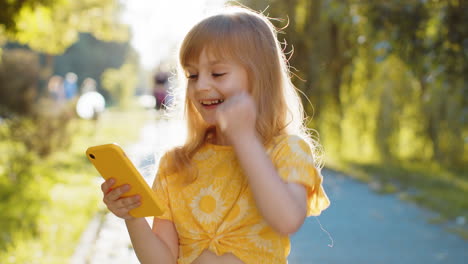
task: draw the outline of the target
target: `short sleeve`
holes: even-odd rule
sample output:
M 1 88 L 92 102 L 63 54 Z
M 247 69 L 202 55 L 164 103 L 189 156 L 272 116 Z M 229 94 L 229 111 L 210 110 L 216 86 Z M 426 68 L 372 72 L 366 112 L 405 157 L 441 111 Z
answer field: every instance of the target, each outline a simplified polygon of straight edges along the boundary
M 298 183 L 306 187 L 307 193 L 307 216 L 318 215 L 329 206 L 330 202 L 323 188 L 322 184 L 323 178 L 319 170 L 315 166 L 312 152 L 307 142 L 298 136 L 293 136 L 289 135 L 280 141 L 274 154 L 273 160 L 280 176 L 284 181 Z
M 170 209 L 169 195 L 166 168 L 167 160 L 166 156 L 163 156 L 160 161 L 158 170 L 152 186 L 153 191 L 155 192 L 158 205 L 162 208 L 163 214 L 155 217 L 160 219 L 164 219 L 172 221 L 172 213 Z

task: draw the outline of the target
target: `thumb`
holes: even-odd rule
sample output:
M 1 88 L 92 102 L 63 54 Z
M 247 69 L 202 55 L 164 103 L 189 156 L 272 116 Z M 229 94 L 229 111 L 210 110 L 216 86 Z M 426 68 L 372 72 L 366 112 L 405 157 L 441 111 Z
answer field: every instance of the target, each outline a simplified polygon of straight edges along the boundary
M 225 115 L 223 110 L 221 109 L 217 109 L 216 114 L 216 121 L 221 131 L 224 131 L 226 129 L 227 125 L 227 123 Z

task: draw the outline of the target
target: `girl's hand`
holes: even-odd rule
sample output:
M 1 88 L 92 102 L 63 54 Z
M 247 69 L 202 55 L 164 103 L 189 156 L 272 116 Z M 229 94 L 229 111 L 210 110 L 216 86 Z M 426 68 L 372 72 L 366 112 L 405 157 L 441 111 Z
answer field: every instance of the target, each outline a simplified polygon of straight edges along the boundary
M 122 198 L 122 194 L 123 195 L 131 189 L 130 185 L 126 184 L 114 189 L 110 188 L 115 184 L 115 180 L 111 178 L 107 180 L 101 185 L 101 189 L 104 195 L 103 201 L 111 212 L 118 217 L 122 218 L 127 220 L 136 218 L 129 214 L 130 210 L 138 207 L 141 205 L 140 198 L 138 195 Z
M 223 134 L 233 143 L 237 140 L 244 138 L 246 136 L 255 136 L 256 132 L 256 107 L 253 98 L 246 92 L 242 92 L 227 99 L 217 110 L 216 115 L 216 119 L 218 126 Z

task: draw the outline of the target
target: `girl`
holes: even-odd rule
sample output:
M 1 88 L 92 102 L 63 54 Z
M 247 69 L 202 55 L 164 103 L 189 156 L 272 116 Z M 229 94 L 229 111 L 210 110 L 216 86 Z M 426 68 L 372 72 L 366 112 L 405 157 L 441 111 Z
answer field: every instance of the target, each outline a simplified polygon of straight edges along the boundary
M 303 122 L 303 112 L 300 100 L 290 80 L 286 60 L 276 36 L 274 26 L 262 15 L 243 8 L 236 8 L 207 18 L 195 25 L 186 36 L 182 44 L 179 55 L 180 64 L 188 80 L 186 88 L 185 108 L 188 124 L 188 134 L 185 144 L 166 153 L 161 159 L 153 188 L 164 211 L 163 215 L 155 217 L 151 229 L 145 219 L 132 217 L 127 213 L 140 205 L 138 196 L 121 198 L 131 186 L 125 185 L 112 190 L 113 181 L 109 180 L 102 184 L 105 202 L 110 211 L 124 219 L 136 253 L 141 263 L 202 263 L 255 264 L 262 263 L 285 264 L 290 250 L 289 235 L 298 230 L 307 216 L 317 215 L 329 205 L 329 201 L 322 187 L 322 178 L 315 164 L 314 153 L 317 147 L 307 134 Z

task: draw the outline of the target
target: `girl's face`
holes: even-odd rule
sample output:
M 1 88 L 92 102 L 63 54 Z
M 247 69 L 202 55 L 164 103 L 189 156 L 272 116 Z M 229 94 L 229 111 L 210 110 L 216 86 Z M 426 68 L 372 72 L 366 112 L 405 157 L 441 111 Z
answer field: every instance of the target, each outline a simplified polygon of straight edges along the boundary
M 216 125 L 216 109 L 226 100 L 239 93 L 249 91 L 248 74 L 244 67 L 238 63 L 231 60 L 217 59 L 206 52 L 205 48 L 201 53 L 198 62 L 189 64 L 184 67 L 188 82 L 187 94 L 189 99 L 193 104 L 206 122 L 210 125 Z

